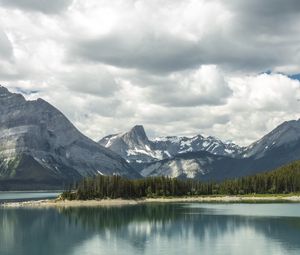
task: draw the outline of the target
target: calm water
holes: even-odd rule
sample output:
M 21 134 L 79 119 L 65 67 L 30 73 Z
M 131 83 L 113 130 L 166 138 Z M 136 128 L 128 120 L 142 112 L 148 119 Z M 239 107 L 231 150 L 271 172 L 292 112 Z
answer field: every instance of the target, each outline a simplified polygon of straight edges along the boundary
M 300 204 L 210 204 L 189 203 L 185 204 L 153 204 L 112 208 L 27 209 L 0 209 L 0 255 L 68 255 L 101 254 L 105 255 L 114 254 L 118 255 L 159 254 L 185 255 L 189 254 L 238 255 L 295 254 L 300 255 Z
M 57 192 L 44 192 L 46 191 L 40 192 L 23 192 L 25 191 L 20 192 L 16 191 L 17 192 L 0 192 L 0 203 L 6 202 L 23 201 L 36 200 L 47 199 L 56 198 L 61 193 Z

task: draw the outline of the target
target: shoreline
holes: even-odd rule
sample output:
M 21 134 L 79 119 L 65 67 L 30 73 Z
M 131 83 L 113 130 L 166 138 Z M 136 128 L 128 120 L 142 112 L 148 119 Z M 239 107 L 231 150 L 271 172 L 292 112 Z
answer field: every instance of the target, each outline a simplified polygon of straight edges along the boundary
M 210 196 L 188 197 L 157 198 L 131 199 L 113 199 L 91 200 L 65 200 L 57 199 L 53 200 L 49 199 L 43 200 L 39 200 L 16 202 L 6 202 L 0 205 L 0 207 L 9 208 L 36 208 L 71 207 L 79 207 L 116 206 L 135 205 L 149 203 L 179 203 L 190 202 L 213 203 L 253 203 L 288 202 L 300 203 L 300 195 L 275 195 L 271 196 L 265 195 L 266 196 L 261 195 L 257 196 L 253 195 L 254 196 Z

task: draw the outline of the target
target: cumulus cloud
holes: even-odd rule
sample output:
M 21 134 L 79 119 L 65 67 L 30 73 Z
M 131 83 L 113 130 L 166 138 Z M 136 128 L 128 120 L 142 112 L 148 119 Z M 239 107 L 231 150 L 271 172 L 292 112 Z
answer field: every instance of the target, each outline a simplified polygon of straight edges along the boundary
M 128 3 L 111 4 L 111 8 L 105 9 L 106 14 L 108 11 L 115 19 L 110 24 L 111 30 L 103 32 L 101 24 L 98 33 L 93 30 L 88 33 L 83 30 L 83 36 L 74 42 L 70 51 L 70 55 L 74 57 L 78 57 L 88 61 L 99 62 L 125 68 L 132 68 L 146 70 L 150 72 L 168 72 L 187 69 L 211 62 L 214 54 L 211 50 L 207 48 L 207 44 L 211 43 L 211 37 L 219 34 L 226 24 L 228 17 L 227 13 L 218 2 L 207 2 L 187 1 L 180 4 L 175 4 L 170 1 L 155 1 L 151 2 L 139 1 L 128 1 Z M 206 30 L 206 26 L 210 26 L 210 30 Z M 197 9 L 197 13 L 193 10 Z M 217 14 L 221 14 L 216 18 Z
M 220 71 L 216 66 L 201 66 L 200 68 L 188 73 L 176 73 L 170 76 L 168 82 L 161 87 L 156 86 L 148 87 L 149 92 L 148 95 L 148 100 L 157 103 L 167 106 L 178 107 L 186 106 L 187 107 L 203 105 L 216 105 L 225 104 L 227 99 L 231 94 L 232 92 Z
M 298 110 L 300 105 L 297 100 L 300 96 L 300 85 L 299 81 L 291 79 L 285 75 L 279 74 L 260 74 L 260 75 L 241 78 L 233 78 L 231 82 L 232 87 L 235 92 L 235 94 L 231 100 L 231 106 L 237 111 L 277 111 L 294 112 L 297 108 Z M 245 104 L 241 104 L 242 101 Z
M 260 0 L 186 0 L 182 1 L 166 0 L 143 1 L 139 0 L 120 1 L 116 0 L 75 0 L 46 1 L 28 0 L 0 0 L 1 27 L 0 32 L 0 83 L 22 93 L 29 99 L 41 97 L 58 107 L 82 132 L 96 140 L 107 134 L 125 131 L 135 124 L 144 124 L 149 135 L 194 135 L 200 133 L 233 140 L 242 144 L 250 143 L 285 120 L 298 119 L 300 110 L 299 80 L 294 79 L 300 72 L 300 33 L 299 1 Z
M 58 13 L 66 9 L 73 1 L 74 0 L 50 0 L 52 1 L 44 0 L 0 0 L 0 5 L 10 8 L 16 8 L 31 11 L 36 11 L 41 12 L 47 14 L 51 14 Z

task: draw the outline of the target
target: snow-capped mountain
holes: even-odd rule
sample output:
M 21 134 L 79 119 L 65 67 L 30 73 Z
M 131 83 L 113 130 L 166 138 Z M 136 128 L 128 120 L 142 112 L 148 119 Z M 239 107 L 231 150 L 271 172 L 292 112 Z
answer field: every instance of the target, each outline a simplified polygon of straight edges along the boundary
M 136 177 L 140 175 L 127 164 L 128 163 L 117 154 L 103 147 L 80 133 L 64 115 L 54 107 L 42 99 L 38 99 L 33 101 L 27 101 L 22 95 L 9 92 L 5 87 L 0 86 L 0 188 L 5 185 L 9 186 L 18 184 L 25 188 L 26 182 L 29 187 L 34 187 L 34 185 L 57 186 L 77 180 L 84 176 L 90 176 L 98 174 L 112 175 L 114 173 L 130 177 Z
M 111 135 L 105 137 L 99 141 L 101 145 L 119 154 L 129 162 L 134 163 L 146 163 L 173 157 L 178 154 L 189 152 L 202 151 L 206 151 L 216 155 L 220 155 L 234 157 L 240 154 L 244 149 L 233 143 L 227 142 L 223 142 L 220 140 L 210 136 L 206 137 L 199 135 L 192 137 L 179 137 L 175 136 L 161 137 L 149 140 L 142 125 L 137 125 L 128 132 L 119 134 Z
M 243 150 L 243 148 L 231 142 L 224 142 L 216 138 L 211 136 L 205 137 L 201 135 L 197 135 L 193 137 L 175 137 L 177 136 L 155 138 L 153 141 L 157 150 L 163 151 L 167 152 L 167 154 L 172 156 L 188 152 L 205 151 L 209 152 L 215 155 L 220 155 L 234 157 L 240 154 Z
M 99 141 L 99 144 L 115 152 L 121 156 L 129 162 L 135 162 L 139 163 L 146 162 L 152 162 L 156 160 L 160 160 L 169 156 L 165 152 L 155 149 L 155 144 L 151 141 L 148 138 L 142 125 L 136 125 L 128 132 L 119 134 L 111 135 L 105 137 Z
M 288 163 L 292 161 L 300 159 L 300 120 L 294 120 L 283 123 L 259 140 L 247 147 L 240 147 L 232 143 L 225 143 L 213 137 L 204 137 L 200 135 L 191 138 L 185 137 L 165 137 L 149 140 L 146 135 L 142 126 L 138 126 L 143 136 L 142 142 L 138 147 L 136 142 L 130 143 L 130 150 L 127 145 L 124 148 L 122 156 L 131 163 L 142 162 L 141 166 L 132 165 L 136 167 L 143 176 L 165 176 L 191 178 L 197 178 L 205 180 L 220 180 L 253 174 L 270 170 Z M 132 137 L 127 133 L 106 137 L 101 141 L 107 141 L 103 145 L 117 152 L 118 145 L 117 140 L 121 139 L 124 145 L 129 143 L 121 137 Z
M 158 176 L 165 175 L 173 177 L 179 177 L 196 178 L 204 180 L 220 180 L 253 174 L 270 170 L 296 160 L 300 160 L 300 120 L 291 120 L 293 121 L 284 122 L 262 138 L 249 146 L 244 148 L 235 158 L 226 156 L 220 156 L 207 153 L 188 153 L 179 154 L 172 158 L 163 160 L 145 165 L 140 173 L 144 176 Z

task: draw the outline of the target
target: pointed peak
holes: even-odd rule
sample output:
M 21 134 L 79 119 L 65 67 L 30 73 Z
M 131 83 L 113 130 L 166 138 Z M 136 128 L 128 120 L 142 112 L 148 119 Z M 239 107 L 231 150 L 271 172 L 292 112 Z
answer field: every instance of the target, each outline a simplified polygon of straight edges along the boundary
M 142 125 L 136 125 L 130 130 L 144 130 L 144 126 Z
M 131 136 L 140 137 L 141 139 L 148 140 L 146 133 L 143 126 L 141 125 L 136 125 L 128 132 Z
M 207 139 L 212 140 L 216 140 L 218 139 L 213 136 L 208 136 Z
M 0 84 L 0 93 L 3 94 L 1 93 L 6 93 L 7 94 L 12 92 L 8 92 L 10 91 L 5 87 Z
M 143 135 L 146 135 L 144 128 L 142 125 L 135 125 L 134 128 L 133 126 L 129 132 L 132 133 L 132 132 Z
M 192 138 L 204 139 L 206 137 L 202 136 L 204 135 L 198 134 Z
M 10 90 L 5 87 L 1 85 L 0 86 L 0 97 L 1 101 L 5 102 L 9 99 L 11 101 L 12 101 L 12 97 L 15 101 L 15 102 L 19 100 L 25 101 L 25 99 L 23 95 L 18 93 L 14 93 L 10 91 Z

